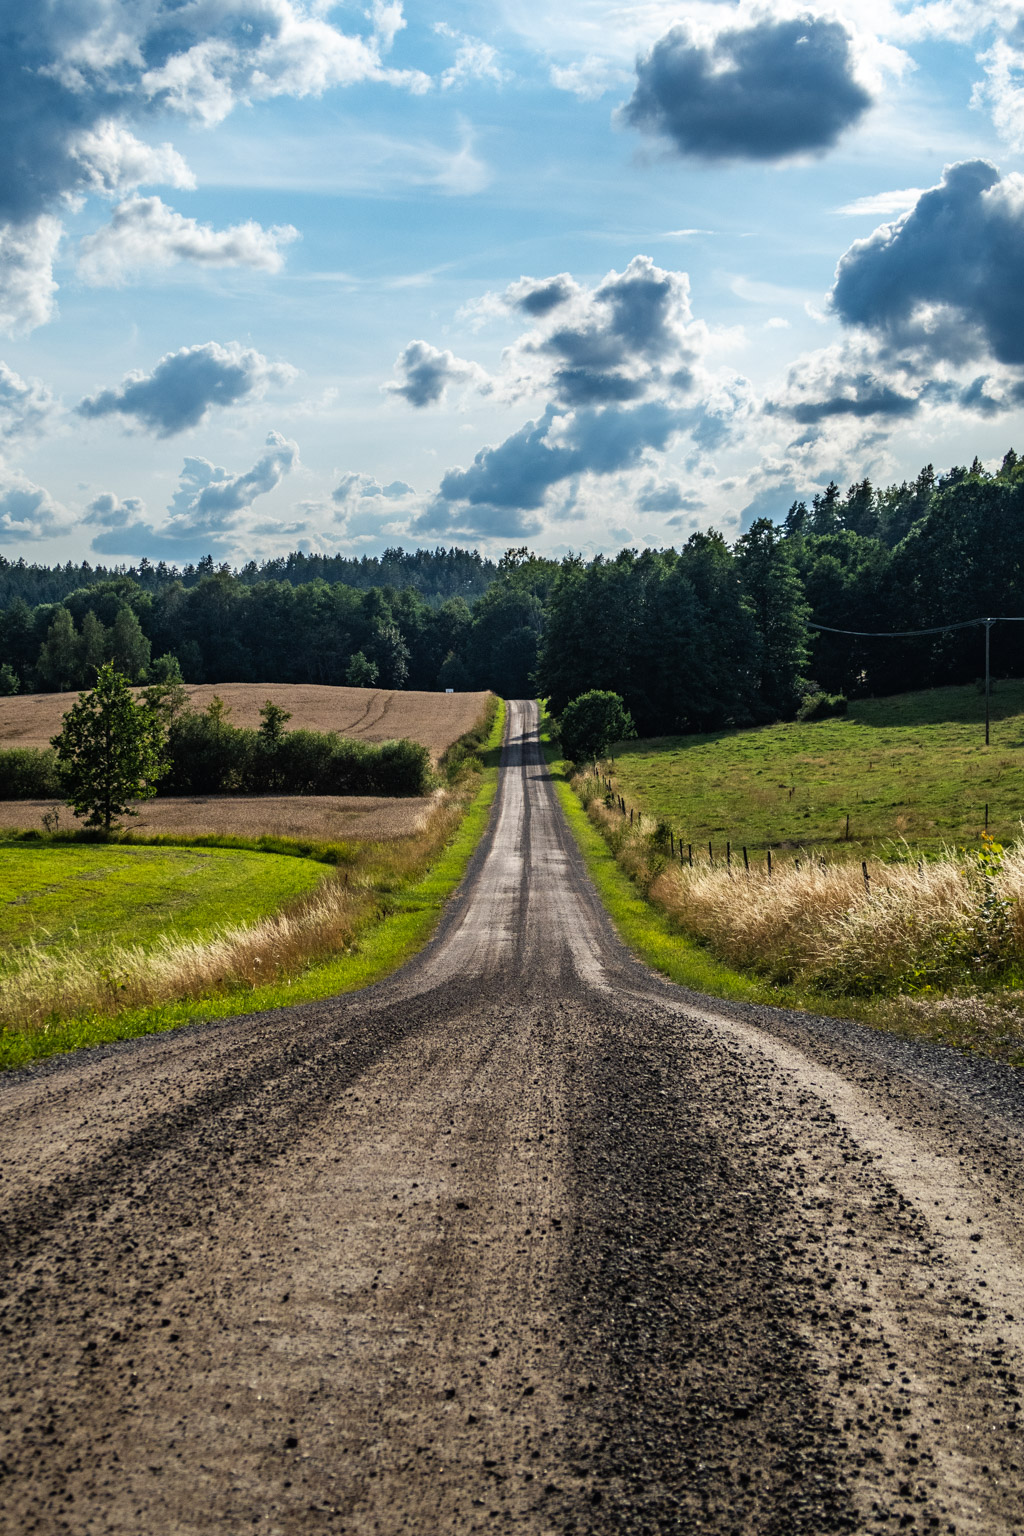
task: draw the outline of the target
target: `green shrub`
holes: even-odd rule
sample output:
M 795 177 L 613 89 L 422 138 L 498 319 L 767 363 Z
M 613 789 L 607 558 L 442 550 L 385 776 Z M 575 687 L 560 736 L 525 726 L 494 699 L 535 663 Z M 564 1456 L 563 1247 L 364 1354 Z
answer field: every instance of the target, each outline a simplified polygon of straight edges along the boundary
M 15 748 L 0 752 L 0 800 L 20 800 L 63 797 L 63 789 L 58 768 L 56 753 L 51 749 Z
M 289 732 L 256 731 L 231 725 L 218 706 L 204 713 L 184 712 L 172 722 L 167 740 L 171 768 L 161 788 L 171 794 L 260 793 L 413 796 L 425 794 L 432 783 L 428 749 L 408 739 L 373 744 L 322 732 L 302 729 Z
M 498 696 L 492 694 L 489 698 L 484 712 L 480 720 L 446 749 L 439 761 L 439 770 L 449 784 L 455 783 L 464 771 L 478 773 L 483 771 L 483 764 L 479 755 L 480 749 L 490 736 L 499 706 Z
M 222 710 L 212 708 L 204 713 L 185 711 L 172 722 L 168 734 L 167 753 L 171 766 L 161 786 L 163 793 L 176 794 L 245 793 L 253 781 L 253 763 L 257 748 L 257 732 L 232 726 L 225 718 Z
M 805 694 L 797 711 L 797 719 L 803 722 L 822 720 L 845 715 L 848 707 L 848 700 L 844 694 L 831 694 L 818 690 Z
M 577 763 L 595 760 L 605 755 L 613 743 L 637 736 L 634 723 L 619 694 L 606 690 L 590 690 L 574 699 L 564 708 L 558 723 L 560 741 L 565 758 Z

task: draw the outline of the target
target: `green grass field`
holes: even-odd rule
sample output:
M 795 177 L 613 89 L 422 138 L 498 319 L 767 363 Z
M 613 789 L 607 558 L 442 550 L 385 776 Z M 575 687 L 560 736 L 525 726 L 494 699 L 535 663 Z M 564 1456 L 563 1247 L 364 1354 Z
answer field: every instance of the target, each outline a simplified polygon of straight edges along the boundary
M 1018 837 L 1024 808 L 1024 682 L 999 682 L 992 696 L 991 746 L 984 745 L 984 699 L 974 687 L 938 689 L 851 704 L 847 717 L 812 723 L 785 723 L 757 729 L 636 741 L 617 747 L 614 771 L 617 787 L 628 803 L 666 822 L 685 842 L 745 845 L 751 848 L 831 845 L 842 854 L 848 813 L 852 853 L 902 838 L 924 850 L 977 842 L 985 825 L 985 805 L 989 806 L 989 830 L 1003 842 Z
M 98 948 L 112 941 L 149 944 L 170 930 L 181 936 L 199 936 L 221 925 L 255 921 L 279 909 L 283 903 L 312 889 L 327 872 L 323 864 L 257 852 L 215 849 L 11 842 L 0 846 L 0 956 L 31 940 L 44 945 L 71 942 Z
M 1019 990 L 1002 988 L 985 994 L 983 998 L 843 997 L 817 994 L 807 987 L 784 985 L 726 962 L 673 922 L 667 913 L 647 900 L 620 864 L 608 841 L 581 805 L 551 738 L 550 720 L 545 711 L 542 743 L 559 799 L 588 870 L 611 919 L 624 943 L 652 968 L 692 991 L 738 1002 L 754 1002 L 856 1020 L 910 1039 L 923 1039 L 967 1052 L 985 1054 L 1024 1070 L 1024 1028 L 1021 1023 Z
M 153 942 L 163 933 L 191 934 L 273 913 L 291 894 L 300 895 L 329 873 L 324 863 L 343 864 L 368 899 L 352 946 L 263 985 L 184 998 L 161 1005 L 49 1018 L 43 1028 L 6 1028 L 0 1017 L 0 1072 L 56 1053 L 236 1015 L 316 1000 L 367 986 L 390 974 L 426 944 L 486 828 L 496 789 L 506 710 L 499 702 L 487 737 L 476 750 L 479 773 L 467 770 L 459 795 L 457 824 L 439 847 L 426 835 L 382 844 L 304 845 L 280 839 L 280 853 L 206 847 L 82 844 L 26 838 L 0 842 L 0 983 L 6 955 L 12 957 L 33 937 L 41 943 L 47 915 L 52 942 L 73 940 L 75 911 L 84 935 L 82 896 L 109 903 L 104 914 L 96 907 L 91 917 L 97 961 L 102 964 L 102 942 Z M 182 872 L 199 868 L 202 859 L 248 861 L 248 875 L 197 891 L 191 874 L 193 905 L 183 899 Z M 120 896 L 116 878 L 104 898 L 98 894 L 102 879 L 88 880 L 89 863 L 72 864 L 77 855 L 94 856 L 96 869 L 121 870 Z M 141 856 L 152 859 L 148 876 L 118 858 Z M 147 889 L 151 904 L 148 917 L 140 917 Z

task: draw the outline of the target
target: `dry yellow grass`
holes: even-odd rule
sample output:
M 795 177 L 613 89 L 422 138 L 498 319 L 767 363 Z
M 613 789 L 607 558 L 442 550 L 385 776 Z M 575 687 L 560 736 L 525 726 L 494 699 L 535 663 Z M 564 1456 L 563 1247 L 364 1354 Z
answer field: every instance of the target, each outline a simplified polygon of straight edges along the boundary
M 268 699 L 292 713 L 286 728 L 332 731 L 372 743 L 409 737 L 427 747 L 435 762 L 454 741 L 473 728 L 483 714 L 489 695 L 485 692 L 451 694 L 299 684 L 224 683 L 186 686 L 193 709 L 204 710 L 216 695 L 229 707 L 233 725 L 258 727 L 260 709 Z M 0 698 L 0 749 L 19 747 L 44 748 L 61 728 L 62 717 L 77 699 L 77 693 L 48 693 Z
M 3 1020 L 6 1027 L 36 1028 L 56 1013 L 72 1015 L 90 1010 L 103 1013 L 199 996 L 217 988 L 260 984 L 288 974 L 302 964 L 342 949 L 351 942 L 368 895 L 348 888 L 340 878 L 330 878 L 290 910 L 247 926 L 229 927 L 205 939 L 183 939 L 168 934 L 150 948 L 128 945 L 109 948 L 98 966 L 95 954 L 70 945 L 57 948 L 26 945 L 3 975 Z
M 949 850 L 944 857 L 924 863 L 870 861 L 866 886 L 860 864 L 824 864 L 812 857 L 777 861 L 770 879 L 762 862 L 747 875 L 737 862 L 729 872 L 722 864 L 683 866 L 671 859 L 650 818 L 640 816 L 631 824 L 604 805 L 597 780 L 581 778 L 574 785 L 625 868 L 647 896 L 684 930 L 706 943 L 720 959 L 771 978 L 837 994 L 868 996 L 975 986 L 1018 974 L 1024 965 L 1024 840 L 1004 849 L 992 843 L 979 854 Z
M 187 797 L 166 797 L 142 803 L 138 818 L 125 818 L 125 829 L 141 835 L 177 834 L 190 836 L 227 835 L 246 837 L 276 836 L 323 842 L 395 840 L 413 835 L 422 829 L 434 803 L 433 797 L 392 798 L 368 796 L 329 796 Z M 48 800 L 0 801 L 0 829 L 43 830 L 43 816 L 58 813 L 60 830 L 72 830 L 79 825 L 65 803 Z

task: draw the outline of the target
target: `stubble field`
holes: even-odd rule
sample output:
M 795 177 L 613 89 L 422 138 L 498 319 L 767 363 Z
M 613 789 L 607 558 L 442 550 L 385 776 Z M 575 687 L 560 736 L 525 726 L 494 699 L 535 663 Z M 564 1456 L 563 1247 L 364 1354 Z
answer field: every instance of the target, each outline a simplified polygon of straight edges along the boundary
M 138 817 L 124 820 L 128 830 L 142 837 L 173 835 L 192 836 L 230 836 L 251 839 L 271 837 L 330 843 L 340 841 L 388 841 L 414 835 L 422 828 L 434 803 L 432 797 L 324 796 L 273 795 L 244 797 L 243 796 L 174 796 L 140 803 Z M 0 801 L 0 827 L 22 831 L 40 830 L 45 824 L 43 818 L 57 813 L 59 831 L 72 831 L 79 825 L 67 805 L 50 800 Z
M 301 684 L 220 683 L 186 686 L 191 708 L 203 712 L 216 696 L 226 704 L 232 725 L 256 728 L 259 724 L 259 711 L 268 699 L 291 713 L 285 730 L 302 729 L 333 732 L 372 743 L 408 737 L 427 747 L 435 762 L 454 741 L 473 728 L 485 710 L 488 693 L 444 693 Z M 0 750 L 18 747 L 45 748 L 61 727 L 62 717 L 77 699 L 77 692 L 24 695 L 0 698 Z

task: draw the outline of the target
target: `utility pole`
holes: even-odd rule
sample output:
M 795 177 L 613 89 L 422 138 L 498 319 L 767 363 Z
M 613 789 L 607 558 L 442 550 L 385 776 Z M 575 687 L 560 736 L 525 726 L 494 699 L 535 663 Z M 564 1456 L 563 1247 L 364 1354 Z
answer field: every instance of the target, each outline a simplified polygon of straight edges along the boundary
M 987 747 L 990 742 L 990 642 L 991 628 L 994 620 L 986 617 L 985 622 L 985 743 Z

